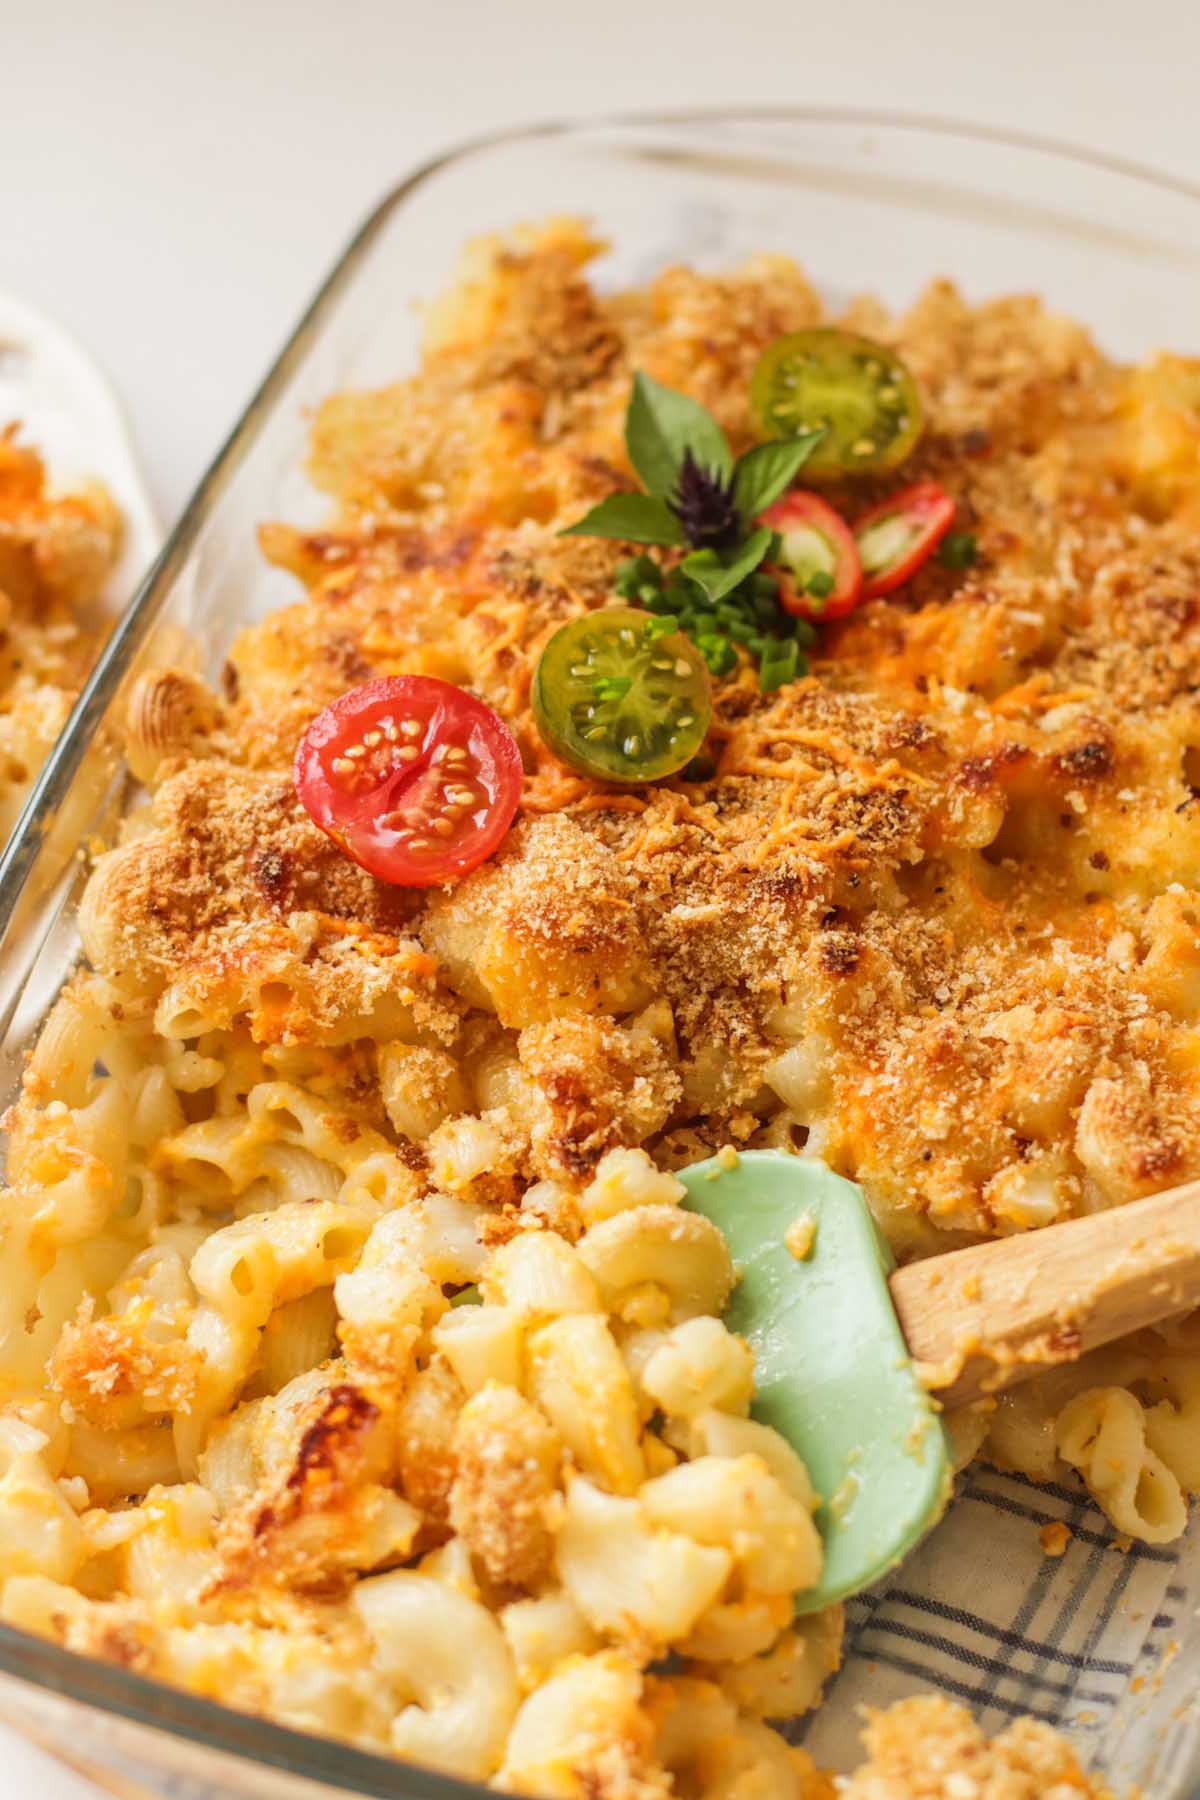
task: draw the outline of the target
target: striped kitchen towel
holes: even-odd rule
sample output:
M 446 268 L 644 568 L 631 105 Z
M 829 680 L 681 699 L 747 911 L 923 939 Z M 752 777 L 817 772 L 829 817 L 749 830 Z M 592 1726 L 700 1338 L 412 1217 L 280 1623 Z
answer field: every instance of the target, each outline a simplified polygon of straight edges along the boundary
M 968 1706 L 990 1733 L 1026 1714 L 1066 1730 L 1087 1762 L 1114 1780 L 1137 1781 L 1158 1800 L 1191 1800 L 1200 1790 L 1200 1617 L 1200 1539 L 1194 1529 L 1180 1544 L 1154 1546 L 1121 1540 L 1082 1486 L 1041 1485 L 976 1463 L 961 1476 L 948 1515 L 917 1552 L 874 1589 L 848 1602 L 844 1661 L 819 1710 L 796 1722 L 788 1734 L 824 1764 L 845 1770 L 860 1758 L 857 1734 L 862 1706 L 880 1707 L 915 1693 L 937 1691 Z M 1066 1546 L 1058 1556 L 1045 1553 L 1040 1536 L 1049 1526 L 1048 1541 Z M 1183 1662 L 1185 1680 L 1166 1679 L 1174 1661 Z

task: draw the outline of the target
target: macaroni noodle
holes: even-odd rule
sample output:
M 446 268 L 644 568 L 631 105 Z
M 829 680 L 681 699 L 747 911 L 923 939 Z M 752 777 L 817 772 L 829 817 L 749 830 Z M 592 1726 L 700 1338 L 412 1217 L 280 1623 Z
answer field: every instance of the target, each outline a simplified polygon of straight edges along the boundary
M 913 475 L 943 482 L 978 540 L 969 568 L 927 561 L 903 592 L 825 628 L 812 673 L 764 695 L 748 663 L 717 685 L 709 744 L 679 779 L 617 793 L 558 764 L 533 727 L 529 679 L 550 634 L 610 595 L 622 548 L 561 529 L 629 483 L 620 426 L 635 369 L 704 400 L 738 451 L 752 440 L 748 375 L 768 342 L 820 320 L 820 301 L 793 263 L 767 255 L 719 277 L 669 268 L 638 294 L 597 295 L 583 273 L 597 247 L 570 221 L 476 248 L 457 293 L 433 312 L 421 372 L 379 393 L 332 396 L 315 419 L 310 473 L 333 505 L 319 533 L 264 525 L 263 553 L 300 582 L 301 598 L 240 633 L 216 686 L 174 668 L 144 671 L 128 697 L 128 759 L 147 800 L 92 866 L 79 913 L 84 957 L 48 1019 L 10 1116 L 0 1326 L 0 1612 L 8 1621 L 232 1705 L 518 1792 L 590 1800 L 829 1800 L 828 1779 L 774 1727 L 815 1704 L 840 1655 L 840 1610 L 796 1619 L 793 1602 L 821 1572 L 813 1485 L 794 1449 L 752 1417 L 753 1354 L 720 1320 L 738 1275 L 719 1231 L 683 1207 L 675 1169 L 729 1145 L 817 1155 L 859 1182 L 898 1251 L 918 1254 L 1116 1204 L 1199 1172 L 1200 664 L 1200 426 L 1194 366 L 1174 357 L 1127 371 L 1030 299 L 971 306 L 942 282 L 894 321 L 864 301 L 846 315 L 902 353 L 929 412 Z M 379 884 L 310 822 L 290 780 L 297 741 L 318 710 L 368 678 L 406 672 L 465 683 L 512 726 L 525 761 L 523 808 L 499 853 L 459 883 L 422 891 Z M 1081 1479 L 1120 1530 L 1155 1543 L 1175 1537 L 1200 1478 L 1200 1352 L 1185 1325 L 1098 1352 L 953 1424 L 960 1460 L 981 1452 L 1042 1479 Z M 41 598 L 69 608 L 112 553 L 112 524 L 99 501 L 46 502 L 34 462 L 0 441 L 0 582 L 16 642 Z M 1089 1790 L 1067 1750 L 1031 1724 L 987 1744 L 957 1709 L 925 1700 L 876 1718 L 851 1794 L 910 1794 L 926 1741 L 1014 1795 Z M 61 660 L 43 647 L 11 686 L 9 795 L 41 755 Z

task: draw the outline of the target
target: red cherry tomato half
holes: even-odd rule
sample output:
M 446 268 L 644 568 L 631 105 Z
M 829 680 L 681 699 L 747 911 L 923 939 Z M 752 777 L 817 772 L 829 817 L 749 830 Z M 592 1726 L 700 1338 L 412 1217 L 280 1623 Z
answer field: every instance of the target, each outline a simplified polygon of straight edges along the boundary
M 863 599 L 886 595 L 902 585 L 929 556 L 949 530 L 955 518 L 955 502 L 936 482 L 924 481 L 905 488 L 868 511 L 856 524 L 855 536 L 864 576 Z
M 778 533 L 781 539 L 780 555 L 769 571 L 777 579 L 780 605 L 793 616 L 819 623 L 849 614 L 861 597 L 862 573 L 856 540 L 847 524 L 824 499 L 809 491 L 796 490 L 784 496 L 763 513 L 758 523 Z
M 292 770 L 298 795 L 309 816 L 347 855 L 383 882 L 425 888 L 466 874 L 497 848 L 513 819 L 521 793 L 523 766 L 513 734 L 492 709 L 454 685 L 431 677 L 403 676 L 374 680 L 343 695 L 317 716 L 300 741 Z

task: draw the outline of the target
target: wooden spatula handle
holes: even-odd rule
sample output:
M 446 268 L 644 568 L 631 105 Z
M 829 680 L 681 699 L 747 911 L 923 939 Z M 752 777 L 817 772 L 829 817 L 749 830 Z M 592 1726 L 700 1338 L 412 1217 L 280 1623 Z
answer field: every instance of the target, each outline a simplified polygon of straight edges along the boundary
M 1200 1305 L 1200 1180 L 1112 1210 L 910 1264 L 892 1273 L 891 1295 L 911 1353 L 927 1386 L 946 1404 L 956 1405 L 1020 1381 L 1123 1335 Z

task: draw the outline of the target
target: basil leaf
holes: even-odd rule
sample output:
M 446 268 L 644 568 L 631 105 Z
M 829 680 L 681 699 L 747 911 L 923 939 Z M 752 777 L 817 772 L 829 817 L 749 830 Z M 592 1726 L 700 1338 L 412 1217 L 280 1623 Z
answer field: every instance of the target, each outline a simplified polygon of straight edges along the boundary
M 673 493 L 677 484 L 685 450 L 690 449 L 695 462 L 705 471 L 728 477 L 732 469 L 732 458 L 723 432 L 705 408 L 687 396 L 657 383 L 640 371 L 635 375 L 625 423 L 625 444 L 631 464 L 651 494 L 667 497 Z
M 679 566 L 684 573 L 702 589 L 710 602 L 717 602 L 741 583 L 760 563 L 770 547 L 774 535 L 769 529 L 759 528 L 741 545 L 730 551 L 720 552 L 708 549 L 693 552 L 684 558 Z
M 565 528 L 559 535 L 581 535 L 639 543 L 672 546 L 680 545 L 685 541 L 681 524 L 663 499 L 644 494 L 617 494 L 603 500 L 572 526 Z
M 755 446 L 738 459 L 734 473 L 734 502 L 741 517 L 750 521 L 772 504 L 789 486 L 825 432 L 822 428 L 794 439 L 769 441 Z

